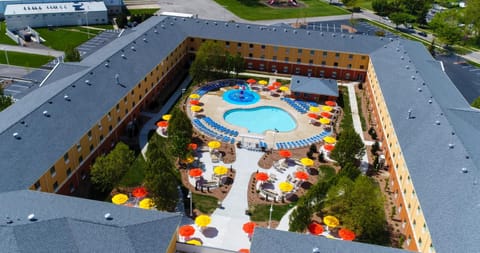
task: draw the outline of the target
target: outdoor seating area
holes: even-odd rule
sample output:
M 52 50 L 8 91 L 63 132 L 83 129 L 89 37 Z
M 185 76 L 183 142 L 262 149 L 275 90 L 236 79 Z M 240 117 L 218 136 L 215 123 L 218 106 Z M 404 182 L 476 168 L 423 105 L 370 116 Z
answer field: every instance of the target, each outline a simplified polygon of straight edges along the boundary
M 317 143 L 323 140 L 325 137 L 330 135 L 332 133 L 329 131 L 323 131 L 322 133 L 312 136 L 308 138 L 295 141 L 277 142 L 276 144 L 276 148 L 279 149 L 291 149 L 304 147 L 309 146 L 312 144 Z
M 234 136 L 229 136 L 218 132 L 210 127 L 206 126 L 200 119 L 196 118 L 195 117 L 192 121 L 194 127 L 196 128 L 203 133 L 212 138 L 213 138 L 222 142 L 234 144 L 235 140 Z M 238 135 L 238 132 L 234 131 L 234 133 Z
M 201 87 L 197 90 L 195 92 L 201 96 L 202 96 L 210 91 L 216 90 L 224 87 L 231 86 L 235 85 L 237 82 L 243 82 L 243 80 L 240 80 L 231 79 L 227 80 L 220 80 L 208 83 L 208 84 Z

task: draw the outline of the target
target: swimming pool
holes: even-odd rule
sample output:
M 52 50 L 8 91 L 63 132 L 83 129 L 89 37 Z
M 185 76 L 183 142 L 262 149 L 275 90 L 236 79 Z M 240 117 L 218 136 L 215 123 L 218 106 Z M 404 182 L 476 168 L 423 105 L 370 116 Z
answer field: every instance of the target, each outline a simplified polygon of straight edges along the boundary
M 248 90 L 240 90 L 234 89 L 232 90 L 226 91 L 223 95 L 223 99 L 229 103 L 237 105 L 250 105 L 256 103 L 260 100 L 260 97 L 256 92 Z
M 252 133 L 263 133 L 267 130 L 271 130 L 273 131 L 276 129 L 281 132 L 286 132 L 294 130 L 296 127 L 296 121 L 291 117 L 289 113 L 279 108 L 270 106 L 262 106 L 254 108 L 246 109 L 233 109 L 228 111 L 224 113 L 224 118 L 228 123 L 242 127 L 246 128 Z

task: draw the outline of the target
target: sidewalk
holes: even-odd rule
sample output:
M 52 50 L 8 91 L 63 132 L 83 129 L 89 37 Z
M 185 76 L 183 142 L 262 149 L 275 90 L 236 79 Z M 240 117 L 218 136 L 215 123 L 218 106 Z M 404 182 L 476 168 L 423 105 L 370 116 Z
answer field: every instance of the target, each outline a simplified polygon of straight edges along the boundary
M 64 52 L 51 49 L 32 48 L 28 47 L 16 46 L 14 45 L 0 44 L 0 50 L 2 51 L 15 52 L 33 54 L 49 56 L 55 57 L 59 57 L 64 55 Z

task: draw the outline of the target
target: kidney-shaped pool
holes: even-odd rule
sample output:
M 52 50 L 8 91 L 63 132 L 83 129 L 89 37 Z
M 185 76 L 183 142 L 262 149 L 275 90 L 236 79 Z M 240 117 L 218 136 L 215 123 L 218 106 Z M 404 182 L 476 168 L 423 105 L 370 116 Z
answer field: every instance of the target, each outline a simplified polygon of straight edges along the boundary
M 263 133 L 267 130 L 271 130 L 274 131 L 275 129 L 281 132 L 287 132 L 292 130 L 296 128 L 296 121 L 291 117 L 289 113 L 280 108 L 269 106 L 264 106 L 260 107 L 246 109 L 233 109 L 225 112 L 224 117 L 225 121 L 231 124 L 246 128 L 252 133 Z

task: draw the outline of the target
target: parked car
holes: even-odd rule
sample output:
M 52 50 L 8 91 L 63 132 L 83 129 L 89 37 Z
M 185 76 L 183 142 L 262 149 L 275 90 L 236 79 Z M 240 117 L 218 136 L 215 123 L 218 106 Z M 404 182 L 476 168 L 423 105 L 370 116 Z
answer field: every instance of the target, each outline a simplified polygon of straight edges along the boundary
M 427 33 L 426 33 L 422 31 L 418 32 L 418 35 L 425 37 L 427 37 Z

